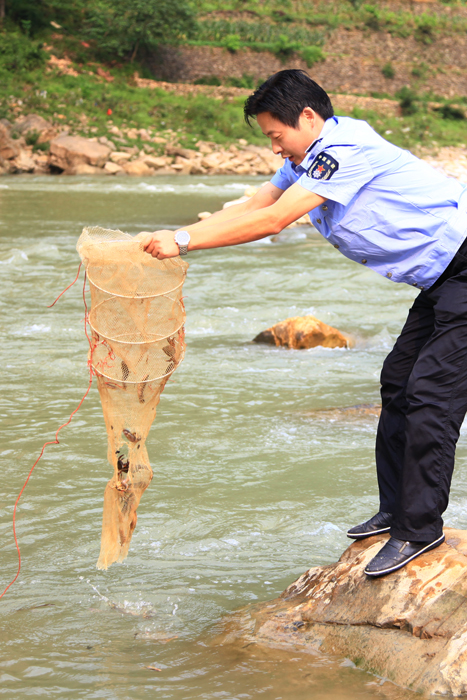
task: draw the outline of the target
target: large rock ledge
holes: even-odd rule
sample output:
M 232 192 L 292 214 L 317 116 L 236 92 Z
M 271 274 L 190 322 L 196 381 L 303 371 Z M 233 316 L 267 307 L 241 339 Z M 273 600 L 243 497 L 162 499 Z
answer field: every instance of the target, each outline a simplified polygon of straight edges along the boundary
M 459 696 L 467 693 L 467 532 L 446 528 L 446 544 L 418 558 L 399 571 L 380 579 L 369 579 L 363 572 L 365 565 L 377 552 L 387 537 L 383 535 L 352 544 L 336 564 L 310 569 L 286 589 L 278 599 L 250 607 L 232 616 L 218 642 L 222 644 L 254 643 L 293 650 L 320 652 L 349 658 L 359 667 L 409 689 L 423 693 Z

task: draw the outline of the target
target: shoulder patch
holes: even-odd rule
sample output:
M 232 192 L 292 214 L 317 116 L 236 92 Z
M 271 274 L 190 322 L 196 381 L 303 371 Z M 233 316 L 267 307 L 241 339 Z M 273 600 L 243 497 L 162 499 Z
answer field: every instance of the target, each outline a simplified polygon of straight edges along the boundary
M 324 152 L 322 152 L 314 160 L 307 172 L 308 177 L 318 180 L 329 180 L 332 176 L 339 168 L 339 164 L 336 159 Z

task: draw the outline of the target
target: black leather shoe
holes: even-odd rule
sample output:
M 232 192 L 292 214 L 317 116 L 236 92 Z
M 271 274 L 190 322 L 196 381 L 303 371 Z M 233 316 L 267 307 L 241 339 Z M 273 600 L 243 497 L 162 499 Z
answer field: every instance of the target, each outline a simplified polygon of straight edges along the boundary
M 349 538 L 356 539 L 361 539 L 382 533 L 389 532 L 392 522 L 392 514 L 383 512 L 379 512 L 367 521 L 348 530 L 347 535 Z
M 376 556 L 369 562 L 364 571 L 368 576 L 375 577 L 383 576 L 399 569 L 418 556 L 435 548 L 442 544 L 445 539 L 444 534 L 436 540 L 429 542 L 413 542 L 400 540 L 392 537 L 388 540 Z

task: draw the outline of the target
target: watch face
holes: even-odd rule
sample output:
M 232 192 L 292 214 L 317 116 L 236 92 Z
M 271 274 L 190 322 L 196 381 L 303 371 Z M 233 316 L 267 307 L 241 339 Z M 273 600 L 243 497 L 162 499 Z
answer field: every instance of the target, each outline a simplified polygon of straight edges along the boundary
M 190 234 L 186 231 L 178 231 L 175 235 L 175 240 L 177 244 L 182 245 L 187 245 L 190 241 Z

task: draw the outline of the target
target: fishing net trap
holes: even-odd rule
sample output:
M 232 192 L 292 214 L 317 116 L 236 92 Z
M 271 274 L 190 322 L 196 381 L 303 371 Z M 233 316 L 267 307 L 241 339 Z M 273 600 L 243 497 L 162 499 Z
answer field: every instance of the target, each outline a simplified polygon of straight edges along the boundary
M 159 260 L 144 252 L 141 242 L 125 233 L 95 227 L 84 229 L 77 243 L 77 250 L 85 267 L 90 289 L 91 304 L 87 319 L 90 330 L 88 337 L 90 343 L 89 362 L 92 373 L 96 376 L 108 438 L 108 460 L 113 468 L 113 475 L 107 484 L 104 495 L 101 547 L 97 567 L 104 570 L 114 562 L 120 562 L 126 557 L 137 519 L 137 509 L 142 495 L 151 481 L 153 474 L 145 444 L 163 390 L 169 378 L 183 359 L 185 349 L 184 334 L 185 308 L 182 299 L 182 288 L 189 265 L 179 257 Z

